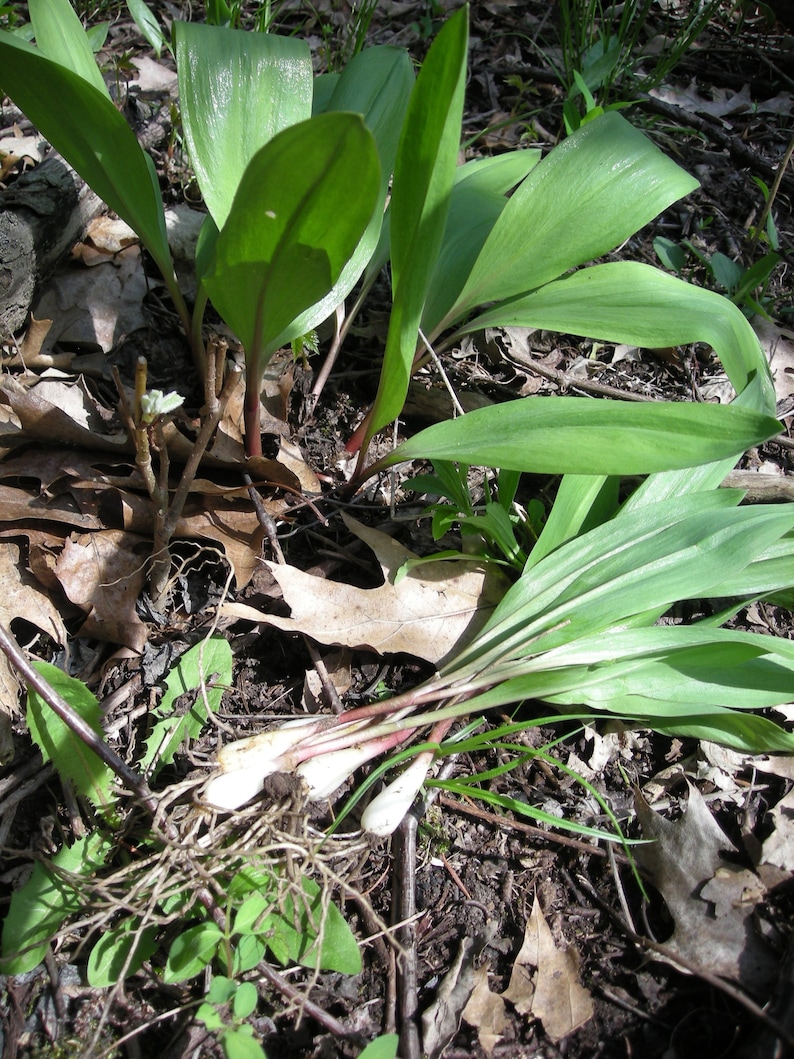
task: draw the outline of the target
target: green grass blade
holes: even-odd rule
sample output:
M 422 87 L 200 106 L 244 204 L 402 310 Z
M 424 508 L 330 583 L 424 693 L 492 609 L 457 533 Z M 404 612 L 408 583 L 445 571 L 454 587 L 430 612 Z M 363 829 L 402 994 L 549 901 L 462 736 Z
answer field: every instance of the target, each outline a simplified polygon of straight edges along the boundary
M 557 147 L 527 177 L 513 195 L 484 246 L 450 317 L 456 320 L 480 304 L 507 298 L 538 287 L 616 247 L 667 207 L 696 188 L 699 183 L 663 154 L 650 140 L 614 111 L 588 123 Z
M 537 400 L 518 400 L 473 411 L 458 419 L 432 425 L 398 447 L 379 466 L 389 466 L 417 458 L 449 461 L 536 473 L 588 475 L 633 475 L 693 466 L 714 460 L 736 458 L 747 449 L 780 433 L 780 424 L 772 417 L 733 406 L 675 403 L 639 403 L 595 401 L 584 398 L 550 397 Z
M 210 213 L 219 229 L 224 226 L 239 185 L 247 166 L 258 151 L 280 131 L 311 117 L 312 69 L 308 44 L 298 39 L 196 23 L 175 22 L 174 35 L 184 133 L 196 177 Z
M 390 226 L 393 302 L 381 377 L 363 448 L 375 433 L 400 413 L 406 396 L 428 284 L 440 248 L 456 166 L 464 97 L 468 35 L 468 10 L 464 7 L 448 20 L 433 43 L 414 87 L 403 128 L 395 166 L 390 211 Z

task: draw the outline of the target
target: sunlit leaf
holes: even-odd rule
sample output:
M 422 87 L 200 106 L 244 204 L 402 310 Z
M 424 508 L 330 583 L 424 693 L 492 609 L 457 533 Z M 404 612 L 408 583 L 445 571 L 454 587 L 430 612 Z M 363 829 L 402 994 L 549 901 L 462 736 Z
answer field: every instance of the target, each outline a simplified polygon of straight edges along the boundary
M 311 116 L 312 68 L 308 44 L 297 38 L 250 32 L 195 22 L 175 22 L 174 35 L 184 133 L 196 177 L 210 213 L 219 229 L 224 225 L 245 170 L 256 153 L 280 131 Z

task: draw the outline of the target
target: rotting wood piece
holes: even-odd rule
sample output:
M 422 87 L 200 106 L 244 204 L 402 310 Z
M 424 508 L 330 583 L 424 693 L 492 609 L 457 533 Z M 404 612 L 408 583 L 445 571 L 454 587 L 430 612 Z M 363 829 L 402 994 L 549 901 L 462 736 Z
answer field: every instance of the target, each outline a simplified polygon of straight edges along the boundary
M 22 174 L 8 190 L 0 193 L 0 334 L 8 336 L 24 326 L 37 289 L 81 236 L 87 224 L 102 208 L 102 201 L 58 155 L 52 155 L 30 172 Z

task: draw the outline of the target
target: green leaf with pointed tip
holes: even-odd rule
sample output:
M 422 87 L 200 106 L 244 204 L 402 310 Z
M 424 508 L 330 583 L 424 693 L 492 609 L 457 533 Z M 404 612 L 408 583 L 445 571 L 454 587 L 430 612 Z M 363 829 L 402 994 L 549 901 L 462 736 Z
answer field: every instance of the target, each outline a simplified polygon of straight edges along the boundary
M 175 22 L 174 33 L 182 117 L 185 136 L 196 177 L 211 216 L 219 229 L 224 226 L 245 170 L 258 151 L 282 130 L 310 117 L 312 94 L 312 67 L 308 44 L 298 39 L 195 23 Z
M 536 150 L 519 150 L 503 155 L 471 161 L 458 168 L 450 199 L 450 206 L 438 259 L 429 281 L 421 326 L 426 334 L 432 336 L 437 332 L 440 322 L 450 311 L 459 296 L 481 250 L 508 201 L 505 195 L 524 179 L 540 160 L 542 154 Z
M 114 788 L 115 774 L 71 729 L 33 689 L 29 688 L 27 700 L 27 724 L 31 737 L 40 750 L 45 761 L 51 761 L 59 773 L 70 780 L 78 794 L 88 798 L 108 819 L 113 819 L 116 794 Z M 59 693 L 100 738 L 105 738 L 101 723 L 101 713 L 96 698 L 84 684 L 51 664 L 36 661 L 34 667 L 53 689 Z
M 155 52 L 157 59 L 160 59 L 161 53 L 164 48 L 170 51 L 170 46 L 160 27 L 154 14 L 144 0 L 127 0 L 127 7 L 138 29 Z
M 166 278 L 173 276 L 160 191 L 152 160 L 141 148 L 132 130 L 106 94 L 73 71 L 42 55 L 37 49 L 9 33 L 0 32 L 0 65 L 4 89 L 44 136 L 112 210 L 135 230 Z
M 448 319 L 457 319 L 482 303 L 501 300 L 538 287 L 616 247 L 667 207 L 699 186 L 698 182 L 663 154 L 650 140 L 614 111 L 588 123 L 554 149 L 527 177 L 513 195 L 486 242 Z
M 110 99 L 108 91 L 97 64 L 85 30 L 69 0 L 29 0 L 29 13 L 38 50 L 44 56 L 71 70 Z
M 390 212 L 390 227 L 393 301 L 385 354 L 376 399 L 371 413 L 364 450 L 371 436 L 400 413 L 406 396 L 428 284 L 438 255 L 449 208 L 449 197 L 454 182 L 464 98 L 468 36 L 468 10 L 464 7 L 447 21 L 432 44 L 416 82 L 408 108 L 395 165 Z
M 283 130 L 253 157 L 240 183 L 229 217 L 218 237 L 213 265 L 203 282 L 216 308 L 244 344 L 250 373 L 261 372 L 286 328 L 302 313 L 322 299 L 338 279 L 371 218 L 377 200 L 380 176 L 377 154 L 371 135 L 358 115 L 328 113 Z
M 372 132 L 378 152 L 381 170 L 380 193 L 370 221 L 359 243 L 330 292 L 307 312 L 298 317 L 278 339 L 279 346 L 286 345 L 295 338 L 307 333 L 332 314 L 348 295 L 371 259 L 378 244 L 384 217 L 384 206 L 394 165 L 398 142 L 414 79 L 412 66 L 406 50 L 389 47 L 373 47 L 361 52 L 350 61 L 341 75 L 335 78 L 333 90 L 315 112 L 351 112 L 361 114 L 368 129 Z
M 610 402 L 570 397 L 551 397 L 539 399 L 522 399 L 476 410 L 454 420 L 432 425 L 401 445 L 378 465 L 385 467 L 413 459 L 450 460 L 462 463 L 543 474 L 617 475 L 645 474 L 739 455 L 780 432 L 780 423 L 771 417 L 733 406 L 675 403 Z
M 774 390 L 768 366 L 752 328 L 740 310 L 721 295 L 692 285 L 651 266 L 635 262 L 611 262 L 583 269 L 534 291 L 492 306 L 465 326 L 465 332 L 493 326 L 515 326 L 534 327 L 649 348 L 699 342 L 710 344 L 719 356 L 736 391 L 743 391 L 754 376 L 763 385 L 765 409 L 771 413 L 775 406 Z

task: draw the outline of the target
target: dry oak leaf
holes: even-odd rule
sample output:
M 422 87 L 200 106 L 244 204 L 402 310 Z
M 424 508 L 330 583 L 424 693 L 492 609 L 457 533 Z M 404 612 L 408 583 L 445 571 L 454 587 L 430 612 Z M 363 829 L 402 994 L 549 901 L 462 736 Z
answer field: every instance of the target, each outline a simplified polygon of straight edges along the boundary
M 778 960 L 754 926 L 753 912 L 763 893 L 758 876 L 722 858 L 722 851 L 734 852 L 735 848 L 716 823 L 698 789 L 689 783 L 689 799 L 685 814 L 673 822 L 652 810 L 638 791 L 635 802 L 644 837 L 656 840 L 636 848 L 635 855 L 664 899 L 676 925 L 674 933 L 663 945 L 671 956 L 653 956 L 677 967 L 676 957 L 680 956 L 690 964 L 738 981 L 753 995 L 762 996 L 773 985 Z
M 461 560 L 430 564 L 411 571 L 395 586 L 394 577 L 403 564 L 416 556 L 382 532 L 368 528 L 348 516 L 343 516 L 346 526 L 375 552 L 386 582 L 376 589 L 363 589 L 308 574 L 289 565 L 267 564 L 292 612 L 289 618 L 263 613 L 245 604 L 225 603 L 220 609 L 220 615 L 273 625 L 285 631 L 305 633 L 322 644 L 371 649 L 380 653 L 406 653 L 440 665 L 474 638 L 507 588 L 502 574 Z
M 535 897 L 521 950 L 516 958 L 508 987 L 501 996 L 511 1002 L 520 1014 L 531 1015 L 540 1020 L 548 1037 L 555 1043 L 585 1024 L 593 1015 L 594 1009 L 591 993 L 578 982 L 579 960 L 578 954 L 573 947 L 558 948 L 538 902 Z
M 501 996 L 491 991 L 488 982 L 489 961 L 485 961 L 475 972 L 475 985 L 468 1002 L 463 1011 L 463 1017 L 467 1023 L 477 1029 L 479 1042 L 487 1056 L 491 1055 L 495 1047 L 502 1039 L 502 1034 L 507 1022 L 505 1003 Z

